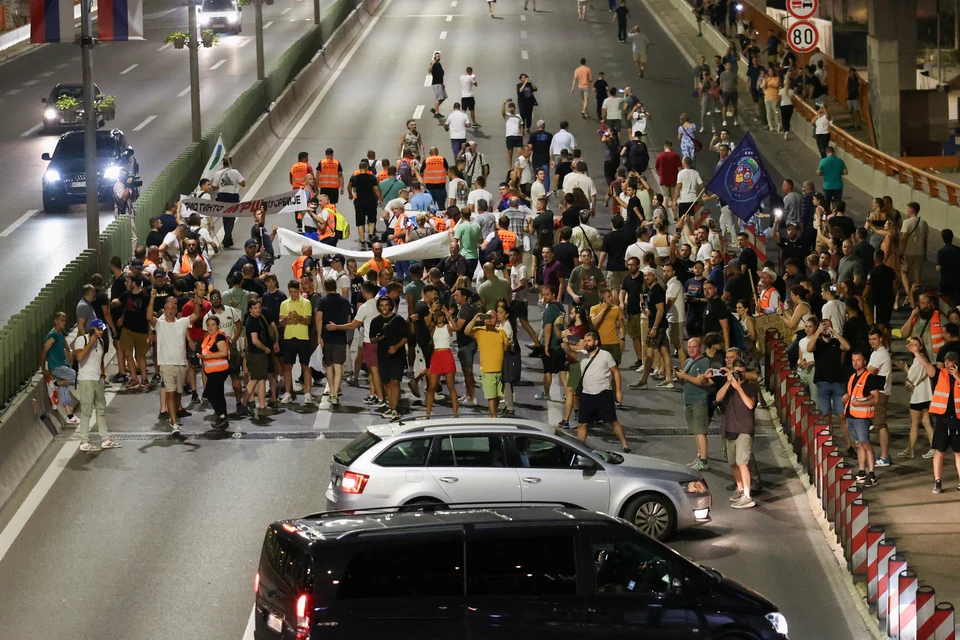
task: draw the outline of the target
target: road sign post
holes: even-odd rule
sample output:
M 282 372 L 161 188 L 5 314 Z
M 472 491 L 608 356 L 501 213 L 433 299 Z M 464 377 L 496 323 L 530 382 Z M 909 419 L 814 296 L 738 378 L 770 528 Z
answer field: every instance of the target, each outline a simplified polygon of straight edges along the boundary
M 788 43 L 792 50 L 798 53 L 807 53 L 811 52 L 817 47 L 819 40 L 819 36 L 817 28 L 812 22 L 805 20 L 795 22 L 791 25 L 788 31 L 787 36 Z
M 83 91 L 84 161 L 87 243 L 88 248 L 99 251 L 99 176 L 97 162 L 96 136 L 98 117 L 96 111 L 93 74 L 93 57 L 94 39 L 92 33 L 92 0 L 81 0 L 81 56 Z
M 819 0 L 786 0 L 786 8 L 789 15 L 798 20 L 807 20 L 815 15 L 819 8 Z

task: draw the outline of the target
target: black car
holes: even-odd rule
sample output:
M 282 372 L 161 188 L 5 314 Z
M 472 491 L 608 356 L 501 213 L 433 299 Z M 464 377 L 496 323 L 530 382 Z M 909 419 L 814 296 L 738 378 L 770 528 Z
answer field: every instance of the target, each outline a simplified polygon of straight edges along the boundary
M 81 128 L 83 124 L 83 85 L 76 83 L 60 83 L 53 88 L 47 98 L 41 98 L 41 102 L 45 104 L 42 115 L 42 129 L 44 133 L 70 128 Z M 71 112 L 66 113 L 56 105 L 58 101 L 63 95 L 77 100 L 79 107 Z M 94 88 L 95 101 L 101 100 L 103 95 L 95 83 Z M 104 125 L 104 120 L 102 116 L 98 120 L 98 127 Z
M 255 581 L 255 636 L 256 640 L 355 639 L 359 638 L 487 640 L 650 638 L 669 640 L 786 640 L 788 625 L 776 606 L 759 594 L 681 556 L 621 519 L 569 506 L 457 505 L 406 512 L 388 509 L 329 512 L 274 523 L 268 528 Z
M 63 212 L 71 204 L 84 203 L 86 180 L 84 161 L 84 134 L 81 130 L 62 134 L 52 156 L 48 153 L 42 154 L 42 159 L 50 162 L 42 178 L 43 204 L 45 212 Z M 113 187 L 124 169 L 132 174 L 139 174 L 139 167 L 132 147 L 128 146 L 124 133 L 117 128 L 110 131 L 97 131 L 98 192 L 100 201 L 112 198 Z

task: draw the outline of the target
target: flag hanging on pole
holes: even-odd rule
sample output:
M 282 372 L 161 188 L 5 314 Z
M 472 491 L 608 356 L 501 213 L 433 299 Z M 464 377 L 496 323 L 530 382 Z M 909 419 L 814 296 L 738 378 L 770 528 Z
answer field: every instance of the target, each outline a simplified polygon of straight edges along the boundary
M 772 178 L 766 170 L 759 152 L 750 134 L 746 133 L 735 148 L 718 168 L 707 185 L 707 190 L 716 195 L 726 204 L 737 217 L 745 221 L 758 211 L 763 200 L 776 192 Z
M 209 159 L 205 165 L 201 177 L 207 179 L 211 179 L 214 173 L 221 168 L 222 161 L 225 156 L 225 146 L 222 137 L 222 133 L 218 137 L 217 143 Z
M 143 15 L 142 0 L 97 0 L 98 12 L 98 41 L 118 41 L 143 40 Z
M 74 43 L 76 39 L 74 9 L 74 0 L 30 0 L 30 43 Z

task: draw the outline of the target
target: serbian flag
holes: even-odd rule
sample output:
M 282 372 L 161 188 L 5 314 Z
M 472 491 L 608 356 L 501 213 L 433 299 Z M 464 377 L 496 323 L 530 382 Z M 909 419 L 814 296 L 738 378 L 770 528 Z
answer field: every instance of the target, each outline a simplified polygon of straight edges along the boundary
M 750 134 L 746 133 L 742 139 L 720 165 L 707 185 L 707 190 L 719 197 L 721 201 L 727 204 L 735 215 L 746 222 L 760 207 L 762 201 L 776 192 L 772 178 L 765 168 L 760 154 Z
M 30 15 L 31 43 L 75 43 L 75 29 L 74 4 L 73 0 L 30 0 Z
M 98 12 L 98 41 L 118 41 L 143 40 L 143 15 L 142 0 L 97 0 Z

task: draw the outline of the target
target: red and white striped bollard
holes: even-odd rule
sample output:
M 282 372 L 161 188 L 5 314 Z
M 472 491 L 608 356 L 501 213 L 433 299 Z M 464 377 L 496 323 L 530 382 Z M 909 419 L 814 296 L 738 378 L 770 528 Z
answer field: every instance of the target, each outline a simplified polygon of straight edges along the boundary
M 867 597 L 868 607 L 872 610 L 876 612 L 877 596 L 879 549 L 880 543 L 883 537 L 884 527 L 880 525 L 869 525 L 867 531 Z
M 888 599 L 886 632 L 891 638 L 898 639 L 900 631 L 899 616 L 899 574 L 907 570 L 907 561 L 905 555 L 899 554 L 892 557 L 888 564 Z
M 935 590 L 929 586 L 919 586 L 916 591 L 917 603 L 917 631 L 916 640 L 935 640 L 935 611 L 936 607 L 935 598 Z
M 878 579 L 877 602 L 877 615 L 880 622 L 881 629 L 885 629 L 888 615 L 889 591 L 889 562 L 896 554 L 896 549 L 895 540 L 885 538 L 881 542 L 878 548 Z
M 899 640 L 916 640 L 917 630 L 917 593 L 918 580 L 916 572 L 908 569 L 900 573 L 898 577 L 899 607 L 898 612 Z
M 953 604 L 946 603 L 937 603 L 935 611 L 935 622 L 936 628 L 934 640 L 956 640 L 955 623 L 955 614 Z

